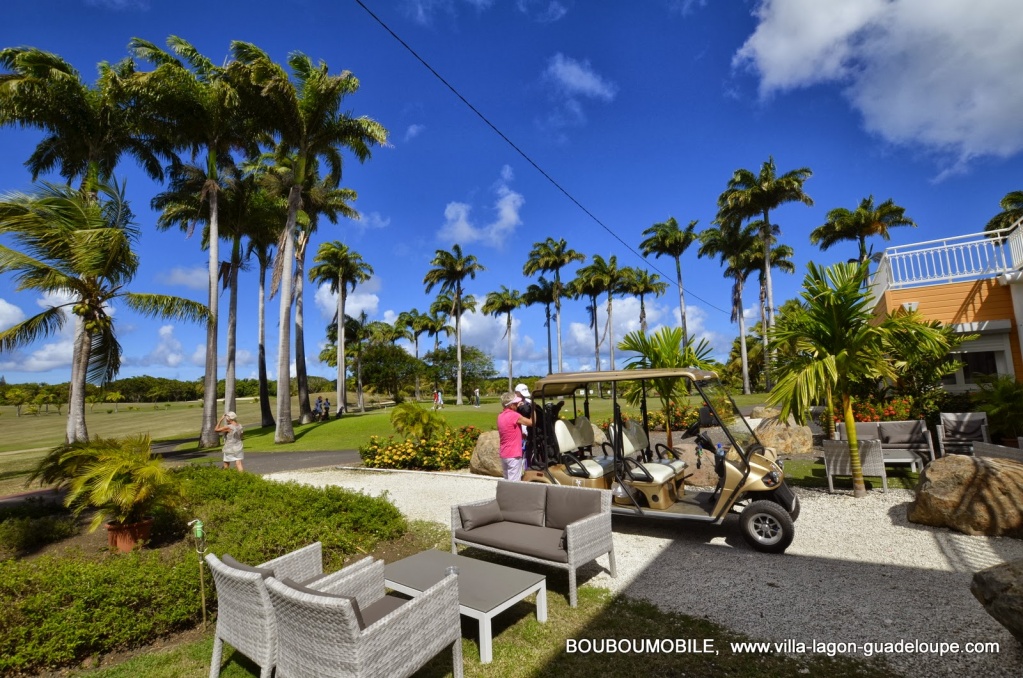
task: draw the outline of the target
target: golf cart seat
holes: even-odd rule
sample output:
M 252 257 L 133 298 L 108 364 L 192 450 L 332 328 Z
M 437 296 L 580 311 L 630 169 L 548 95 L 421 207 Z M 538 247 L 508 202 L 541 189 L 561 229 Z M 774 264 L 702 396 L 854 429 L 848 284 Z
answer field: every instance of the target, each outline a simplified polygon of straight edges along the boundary
M 595 438 L 593 428 L 589 420 L 584 416 L 580 415 L 568 425 L 578 449 L 583 453 L 591 456 L 595 442 Z
M 682 481 L 687 464 L 684 460 L 674 458 L 670 450 L 665 445 L 659 445 L 656 459 L 645 461 L 648 453 L 653 456 L 650 450 L 648 438 L 637 420 L 630 420 L 624 427 L 624 436 L 622 441 L 623 455 L 627 457 L 635 456 L 641 460 L 645 466 L 664 466 L 669 468 L 678 481 Z M 617 435 L 617 431 L 613 423 L 609 428 L 609 433 L 612 439 Z M 664 449 L 668 454 L 663 453 L 660 448 Z
M 613 472 L 613 457 L 608 457 L 598 460 L 583 457 L 585 451 L 574 434 L 576 427 L 560 419 L 554 422 L 554 431 L 560 454 L 560 458 L 564 464 L 567 472 L 570 476 L 598 479 Z

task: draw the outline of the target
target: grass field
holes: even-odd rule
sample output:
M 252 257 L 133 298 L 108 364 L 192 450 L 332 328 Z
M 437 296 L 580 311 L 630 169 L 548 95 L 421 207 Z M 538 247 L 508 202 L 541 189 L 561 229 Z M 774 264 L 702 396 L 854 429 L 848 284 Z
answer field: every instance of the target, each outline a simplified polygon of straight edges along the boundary
M 294 426 L 295 442 L 287 444 L 274 444 L 274 427 L 259 428 L 260 410 L 256 399 L 244 398 L 236 404 L 239 420 L 245 427 L 245 453 L 304 451 L 327 451 L 357 449 L 366 444 L 371 436 L 387 436 L 393 433 L 389 419 L 391 409 L 373 409 L 363 413 L 353 412 L 335 420 Z M 195 449 L 201 425 L 202 404 L 198 402 L 121 404 L 116 407 L 107 403 L 86 408 L 86 422 L 90 436 L 117 437 L 148 432 L 154 441 L 181 441 L 175 449 Z M 17 416 L 14 406 L 2 406 L 0 410 L 0 497 L 25 491 L 25 479 L 41 457 L 65 439 L 66 409 Z M 478 408 L 468 405 L 447 404 L 440 412 L 452 428 L 472 425 L 484 430 L 494 430 L 501 404 L 489 398 Z M 609 399 L 591 399 L 590 404 L 590 419 L 595 422 L 611 417 L 612 405 Z M 759 404 L 765 400 L 762 394 L 735 397 L 740 406 Z M 572 403 L 570 399 L 563 410 L 564 415 L 572 417 Z M 298 405 L 294 398 L 291 410 L 297 415 Z M 583 404 L 581 398 L 577 403 L 581 414 Z M 333 392 L 321 394 L 333 398 Z M 220 403 L 218 413 L 224 412 Z

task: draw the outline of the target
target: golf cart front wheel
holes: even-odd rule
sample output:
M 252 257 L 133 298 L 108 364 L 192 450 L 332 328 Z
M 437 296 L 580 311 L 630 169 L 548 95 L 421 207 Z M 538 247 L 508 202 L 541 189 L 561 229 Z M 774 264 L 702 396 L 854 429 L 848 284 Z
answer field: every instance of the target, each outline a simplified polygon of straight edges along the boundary
M 740 515 L 740 525 L 744 538 L 756 550 L 768 553 L 783 553 L 792 542 L 794 537 L 794 524 L 789 514 L 784 508 L 769 500 L 759 500 L 753 502 L 746 507 Z

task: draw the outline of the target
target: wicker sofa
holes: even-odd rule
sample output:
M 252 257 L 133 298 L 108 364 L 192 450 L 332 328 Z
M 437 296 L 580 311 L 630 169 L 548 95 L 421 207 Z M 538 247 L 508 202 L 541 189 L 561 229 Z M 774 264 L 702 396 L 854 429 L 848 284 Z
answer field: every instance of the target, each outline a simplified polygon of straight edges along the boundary
M 456 554 L 459 544 L 567 570 L 569 575 L 569 600 L 572 607 L 577 605 L 576 569 L 606 553 L 609 559 L 609 571 L 612 577 L 617 576 L 611 526 L 611 496 L 610 491 L 532 483 L 498 481 L 495 499 L 452 506 L 451 552 Z
M 879 439 L 885 465 L 908 464 L 914 472 L 922 468 L 935 459 L 935 452 L 931 434 L 923 420 L 907 420 L 903 421 L 861 422 L 854 423 L 858 441 Z M 845 423 L 839 423 L 835 429 L 839 440 L 847 440 Z

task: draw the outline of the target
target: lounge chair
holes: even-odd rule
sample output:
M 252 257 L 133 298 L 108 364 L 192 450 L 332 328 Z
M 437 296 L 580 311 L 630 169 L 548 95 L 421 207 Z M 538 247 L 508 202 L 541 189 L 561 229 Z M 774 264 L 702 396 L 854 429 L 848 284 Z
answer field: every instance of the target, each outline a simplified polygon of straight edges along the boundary
M 940 420 L 936 429 L 940 456 L 951 453 L 962 454 L 973 454 L 972 443 L 977 442 L 991 443 L 988 427 L 987 414 L 983 412 L 973 412 L 969 413 L 940 413 Z

